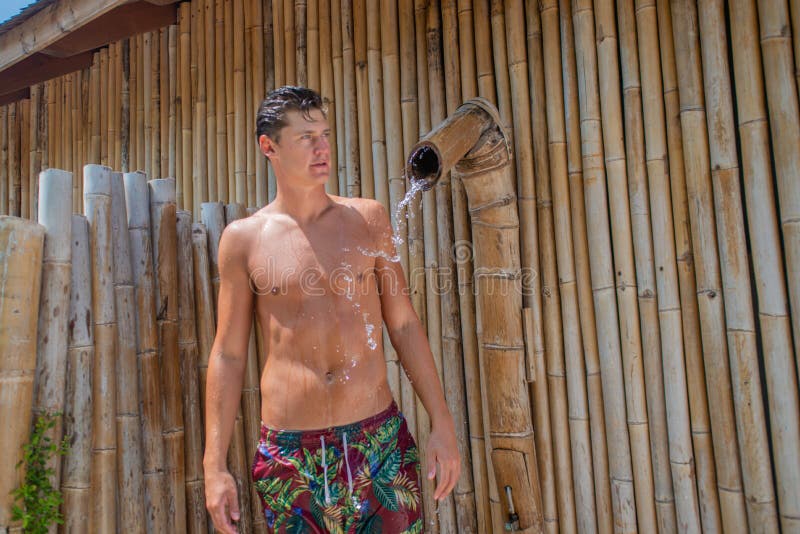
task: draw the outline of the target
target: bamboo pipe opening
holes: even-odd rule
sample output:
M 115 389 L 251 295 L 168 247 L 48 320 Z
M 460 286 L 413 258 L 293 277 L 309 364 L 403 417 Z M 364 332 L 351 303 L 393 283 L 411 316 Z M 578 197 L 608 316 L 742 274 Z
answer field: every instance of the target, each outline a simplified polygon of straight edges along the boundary
M 497 131 L 504 134 L 498 110 L 485 98 L 475 98 L 464 103 L 449 117 L 432 130 L 413 147 L 407 160 L 406 173 L 412 183 L 424 191 L 430 190 L 442 175 L 452 168 L 468 154 L 480 152 L 481 146 L 496 137 L 484 135 L 488 132 Z M 492 168 L 497 162 L 487 162 Z

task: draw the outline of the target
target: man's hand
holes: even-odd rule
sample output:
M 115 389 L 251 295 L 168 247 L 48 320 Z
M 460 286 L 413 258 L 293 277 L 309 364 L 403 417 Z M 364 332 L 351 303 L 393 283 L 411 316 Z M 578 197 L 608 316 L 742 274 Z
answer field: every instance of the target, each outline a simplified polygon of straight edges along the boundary
M 461 466 L 460 459 L 455 433 L 454 424 L 450 416 L 445 421 L 433 426 L 427 445 L 426 466 L 427 478 L 432 481 L 436 475 L 436 466 L 439 465 L 438 483 L 434 492 L 434 500 L 442 500 L 452 491 L 460 475 Z
M 235 482 L 231 474 L 226 470 L 209 472 L 207 469 L 205 476 L 206 507 L 210 514 L 215 528 L 224 534 L 237 534 L 238 530 L 233 523 L 240 519 L 240 513 Z

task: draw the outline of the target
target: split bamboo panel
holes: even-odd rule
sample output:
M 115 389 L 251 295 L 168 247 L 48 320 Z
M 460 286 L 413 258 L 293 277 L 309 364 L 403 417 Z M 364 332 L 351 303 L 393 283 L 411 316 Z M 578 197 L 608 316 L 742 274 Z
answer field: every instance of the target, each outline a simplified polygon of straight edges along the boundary
M 750 271 L 747 255 L 738 161 L 736 150 L 735 131 L 723 3 L 716 0 L 703 0 L 698 7 L 699 28 L 702 40 L 703 81 L 708 112 L 706 116 L 709 142 L 709 160 L 716 220 L 730 366 L 745 493 L 747 501 L 749 522 L 761 528 L 777 530 L 777 505 L 775 498 L 757 352 Z
M 117 466 L 119 489 L 119 522 L 133 532 L 144 532 L 146 524 L 141 520 L 145 513 L 144 504 L 141 421 L 139 411 L 140 407 L 135 330 L 126 326 L 135 324 L 136 316 L 135 287 L 134 288 L 124 182 L 122 173 L 111 172 L 112 200 L 112 239 L 114 263 L 113 277 L 117 323 L 122 326 L 117 329 L 118 355 L 116 373 L 116 388 L 117 402 L 116 425 L 118 449 Z
M 796 83 L 792 76 L 792 50 L 788 35 L 789 23 L 786 1 L 771 1 L 758 3 L 760 35 L 770 123 L 773 142 L 773 154 L 777 182 L 781 227 L 783 237 L 786 268 L 794 340 L 796 344 L 800 343 L 800 182 L 797 178 L 800 167 L 800 154 L 797 149 L 800 139 L 800 106 L 798 100 Z M 797 370 L 800 374 L 800 351 L 795 351 Z M 795 35 L 800 34 L 800 27 L 794 29 Z M 793 5 L 794 12 L 798 12 L 798 6 Z M 796 67 L 798 58 L 794 58 Z
M 41 174 L 41 191 L 39 222 L 45 229 L 40 297 L 38 312 L 36 371 L 33 410 L 34 416 L 55 415 L 56 424 L 47 434 L 53 443 L 59 443 L 63 434 L 63 415 L 65 408 L 66 360 L 68 340 L 68 315 L 71 281 L 71 203 L 64 203 L 64 199 L 70 197 L 72 189 L 72 173 L 51 168 Z M 60 488 L 61 458 L 55 454 L 47 464 L 53 471 L 50 481 L 53 488 Z
M 680 287 L 681 319 L 683 332 L 689 404 L 689 414 L 697 477 L 698 493 L 703 529 L 710 532 L 722 530 L 721 510 L 718 492 L 703 358 L 698 303 L 696 295 L 696 283 L 684 166 L 679 97 L 670 8 L 667 0 L 657 0 L 657 16 L 663 80 L 663 94 L 667 137 L 669 178 L 675 237 L 678 278 Z
M 554 366 L 548 364 L 548 375 L 553 376 L 559 365 L 566 374 L 566 394 L 568 402 L 568 413 L 573 469 L 575 509 L 575 525 L 562 523 L 564 528 L 576 528 L 581 532 L 596 532 L 597 528 L 593 478 L 588 406 L 587 402 L 585 365 L 582 356 L 582 338 L 580 329 L 577 288 L 575 278 L 569 193 L 567 157 L 564 116 L 564 100 L 562 88 L 560 39 L 557 2 L 553 1 L 542 5 L 541 19 L 535 6 L 527 5 L 529 66 L 533 81 L 531 98 L 536 110 L 534 118 L 546 116 L 546 124 L 534 124 L 535 137 L 541 140 L 534 146 L 542 156 L 536 160 L 550 161 L 549 177 L 551 184 L 555 259 L 558 271 L 558 293 L 560 293 L 564 351 L 559 362 L 555 354 L 548 355 Z M 563 415 L 554 410 L 554 420 Z M 541 173 L 537 171 L 537 179 L 543 180 Z M 507 19 L 512 21 L 514 14 L 510 13 Z M 543 158 L 545 150 L 549 158 Z M 549 84 L 543 83 L 546 76 Z M 547 202 L 543 196 L 541 202 Z
M 116 398 L 117 327 L 113 281 L 114 266 L 112 224 L 112 187 L 111 170 L 105 166 L 91 164 L 84 166 L 84 212 L 89 223 L 92 270 L 92 300 L 93 334 L 95 345 L 92 379 L 92 441 L 91 504 L 90 525 L 93 532 L 111 532 L 116 530 L 118 479 L 117 473 Z
M 597 515 L 597 530 L 602 534 L 611 533 L 613 524 L 607 446 L 600 364 L 589 265 L 580 135 L 580 125 L 576 62 L 571 7 L 569 1 L 560 0 L 559 5 L 559 17 L 561 36 L 565 128 L 569 190 L 570 212 L 573 223 L 572 230 L 580 323 L 586 371 L 588 407 L 591 435 L 591 444 L 595 499 Z M 546 50 L 550 40 L 545 36 L 544 45 Z
M 60 486 L 63 497 L 62 511 L 64 519 L 64 532 L 76 532 L 83 529 L 90 514 L 92 416 L 92 371 L 94 352 L 91 312 L 91 267 L 88 223 L 84 215 L 72 214 L 71 219 L 71 286 L 68 321 L 70 325 L 66 366 L 66 384 L 64 422 L 64 435 L 70 436 L 70 449 L 63 459 Z
M 192 214 L 186 211 L 178 211 L 176 216 L 178 255 L 178 342 L 180 357 L 180 383 L 182 394 L 185 429 L 185 468 L 187 532 L 204 532 L 208 529 L 205 505 L 205 494 L 202 463 L 203 450 L 202 427 L 198 381 L 198 346 L 195 325 L 195 306 L 192 241 Z
M 718 481 L 723 527 L 726 532 L 747 531 L 747 520 L 742 483 L 742 473 L 736 436 L 730 368 L 725 333 L 724 306 L 721 293 L 721 278 L 717 248 L 716 225 L 712 216 L 713 210 L 707 132 L 701 73 L 697 18 L 694 5 L 682 0 L 672 0 L 673 31 L 681 110 L 681 121 L 686 183 L 697 284 L 696 292 L 702 332 L 703 353 Z
M 667 430 L 669 435 L 669 458 L 674 492 L 677 523 L 680 531 L 701 532 L 701 510 L 692 466 L 695 462 L 692 449 L 690 421 L 681 319 L 672 212 L 668 176 L 667 148 L 660 60 L 658 53 L 658 32 L 655 4 L 647 0 L 637 0 L 635 7 L 642 100 L 646 166 L 652 228 L 654 260 L 659 267 L 655 274 L 660 329 Z M 710 526 L 719 531 L 719 508 L 715 497 L 707 507 Z M 633 6 L 628 2 L 625 10 L 630 11 Z
M 180 381 L 180 356 L 178 350 L 178 307 L 177 260 L 176 195 L 174 178 L 149 180 L 151 232 L 155 286 L 155 306 L 158 325 L 158 349 L 161 365 L 162 408 L 163 420 L 162 433 L 164 441 L 164 467 L 169 495 L 170 526 L 180 533 L 186 530 L 185 463 L 183 408 L 182 394 L 179 387 Z
M 10 492 L 20 485 L 24 477 L 24 469 L 18 469 L 17 465 L 23 458 L 22 446 L 28 441 L 33 403 L 37 331 L 45 228 L 31 221 L 7 216 L 0 216 L 0 262 L 2 277 L 0 284 L 0 350 L 3 355 L 0 365 L 0 410 L 7 429 L 0 435 L 0 446 L 8 455 L 7 461 L 2 462 L 0 481 L 0 529 L 6 531 L 13 527 L 20 528 L 20 522 L 11 522 L 11 512 L 14 500 Z
M 241 408 L 237 412 L 227 458 L 229 469 L 236 482 L 241 516 L 239 523 L 240 531 L 246 533 L 251 531 L 252 520 L 250 495 L 252 487 L 248 485 L 250 477 L 247 467 L 249 461 L 246 448 L 243 416 Z M 207 229 L 208 245 L 208 269 L 210 273 L 213 297 L 213 318 L 217 316 L 217 300 L 220 282 L 219 265 L 219 242 L 225 226 L 225 207 L 220 203 L 203 203 L 201 207 L 201 220 Z M 208 363 L 206 354 L 203 364 L 207 370 Z
M 731 31 L 739 127 L 741 143 L 743 184 L 748 211 L 748 227 L 750 234 L 759 238 L 750 241 L 758 301 L 759 322 L 763 347 L 771 428 L 782 430 L 772 432 L 772 444 L 777 482 L 777 495 L 782 528 L 788 532 L 797 527 L 795 517 L 799 517 L 800 481 L 797 462 L 792 460 L 800 439 L 800 420 L 797 379 L 793 368 L 791 327 L 783 264 L 780 260 L 781 256 L 780 234 L 769 150 L 769 138 L 761 59 L 759 54 L 756 8 L 752 0 L 731 3 Z
M 142 456 L 145 497 L 145 521 L 148 532 L 167 532 L 169 511 L 168 490 L 164 470 L 164 441 L 162 435 L 162 389 L 160 365 L 158 354 L 158 336 L 155 301 L 155 282 L 153 266 L 153 253 L 150 226 L 150 201 L 146 175 L 140 172 L 123 174 L 126 196 L 126 206 L 131 252 L 131 260 L 136 308 L 136 348 L 138 363 L 138 377 L 142 434 Z

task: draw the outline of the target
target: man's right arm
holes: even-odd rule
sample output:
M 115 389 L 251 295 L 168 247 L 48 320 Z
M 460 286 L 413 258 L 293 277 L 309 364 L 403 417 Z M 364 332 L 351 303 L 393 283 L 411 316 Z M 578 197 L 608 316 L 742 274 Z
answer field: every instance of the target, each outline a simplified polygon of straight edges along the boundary
M 226 228 L 220 240 L 219 253 L 220 287 L 217 302 L 217 329 L 208 364 L 205 406 L 205 423 L 206 435 L 204 461 L 206 504 L 216 528 L 224 533 L 236 533 L 232 521 L 239 521 L 239 510 L 235 484 L 227 469 L 226 458 L 241 397 L 242 384 L 248 351 L 248 342 L 252 324 L 253 294 L 250 287 L 247 265 L 247 242 L 246 233 L 240 222 L 234 222 Z

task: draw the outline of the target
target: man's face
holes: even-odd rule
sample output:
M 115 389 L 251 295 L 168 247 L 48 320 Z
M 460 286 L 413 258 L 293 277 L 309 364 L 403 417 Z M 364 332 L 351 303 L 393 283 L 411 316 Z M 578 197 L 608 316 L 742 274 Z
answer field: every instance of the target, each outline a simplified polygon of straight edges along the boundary
M 265 135 L 260 136 L 259 143 L 261 150 L 270 160 L 277 174 L 290 180 L 292 184 L 318 185 L 327 183 L 330 172 L 330 129 L 326 118 L 320 110 L 311 110 L 307 118 L 301 111 L 289 111 L 286 115 L 286 126 L 279 131 L 277 143 Z

